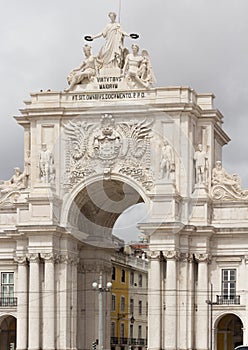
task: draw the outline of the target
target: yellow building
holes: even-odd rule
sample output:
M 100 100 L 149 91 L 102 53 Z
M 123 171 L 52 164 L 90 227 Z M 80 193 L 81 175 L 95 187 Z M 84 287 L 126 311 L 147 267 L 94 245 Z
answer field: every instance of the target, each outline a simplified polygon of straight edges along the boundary
M 111 350 L 117 350 L 136 349 L 140 350 L 145 349 L 147 342 L 147 279 L 148 263 L 143 257 L 134 255 L 130 246 L 130 253 L 116 252 L 112 257 L 112 277 L 111 300 Z
M 124 349 L 128 345 L 129 317 L 128 309 L 129 287 L 129 278 L 128 267 L 125 262 L 125 256 L 122 254 L 117 254 L 112 260 L 112 272 L 111 305 L 111 349 Z

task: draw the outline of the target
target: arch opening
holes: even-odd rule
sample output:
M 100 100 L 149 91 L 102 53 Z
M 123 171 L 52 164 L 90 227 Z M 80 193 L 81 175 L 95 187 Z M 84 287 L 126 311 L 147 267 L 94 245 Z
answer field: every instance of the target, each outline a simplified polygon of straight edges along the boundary
M 241 320 L 237 315 L 229 313 L 225 315 L 219 320 L 216 329 L 217 327 L 217 350 L 233 350 L 236 346 L 244 344 L 243 343 L 243 324 Z
M 136 204 L 144 202 L 144 200 L 138 191 L 124 181 L 110 179 L 112 180 L 106 180 L 96 181 L 84 187 L 75 197 L 70 208 L 68 218 L 69 226 L 79 233 L 77 237 L 84 241 L 98 245 L 109 242 L 111 240 L 112 232 L 115 222 L 126 209 Z
M 12 316 L 8 315 L 0 317 L 0 349 L 5 349 L 16 348 L 16 318 Z

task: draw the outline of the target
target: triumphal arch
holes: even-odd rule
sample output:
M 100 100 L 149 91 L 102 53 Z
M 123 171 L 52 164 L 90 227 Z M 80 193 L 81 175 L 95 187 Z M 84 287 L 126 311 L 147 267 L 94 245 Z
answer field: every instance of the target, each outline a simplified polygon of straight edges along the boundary
M 122 212 L 132 205 L 144 202 L 148 213 L 147 222 L 138 224 L 141 232 L 146 235 L 149 243 L 148 326 L 148 348 L 152 350 L 197 349 L 231 349 L 236 345 L 248 342 L 247 297 L 248 191 L 242 189 L 239 176 L 228 174 L 222 167 L 222 148 L 230 140 L 222 128 L 223 116 L 214 106 L 212 93 L 199 93 L 188 87 L 154 87 L 156 82 L 148 48 L 142 49 L 137 45 L 137 34 L 124 33 L 114 13 L 109 13 L 110 23 L 98 34 L 85 36 L 84 61 L 67 75 L 68 86 L 62 91 L 42 91 L 32 93 L 16 120 L 24 128 L 24 169 L 15 168 L 11 179 L 1 184 L 0 210 L 0 253 L 1 287 L 0 321 L 7 328 L 16 320 L 16 346 L 17 350 L 90 349 L 92 341 L 98 337 L 97 295 L 92 292 L 91 285 L 101 270 L 105 284 L 111 274 L 111 254 L 115 248 L 112 232 L 113 225 Z M 106 308 L 103 345 L 104 349 L 110 349 L 110 309 Z M 99 53 L 94 50 L 94 40 L 102 40 L 103 45 Z M 1 348 L 10 343 L 1 335 Z M 129 47 L 123 40 L 129 36 Z

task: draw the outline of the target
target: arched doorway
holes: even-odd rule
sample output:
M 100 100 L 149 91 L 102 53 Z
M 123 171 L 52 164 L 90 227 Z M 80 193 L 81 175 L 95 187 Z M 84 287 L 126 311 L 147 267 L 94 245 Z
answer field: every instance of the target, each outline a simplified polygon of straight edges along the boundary
M 237 346 L 243 344 L 243 326 L 242 322 L 239 317 L 233 314 L 225 314 L 219 321 L 217 325 L 217 350 L 232 350 Z
M 109 180 L 98 180 L 87 185 L 75 196 L 70 207 L 68 215 L 68 222 L 69 226 L 76 229 L 79 234 L 82 233 L 82 240 L 86 240 L 92 244 L 101 245 L 107 242 L 111 237 L 113 226 L 120 215 L 128 208 L 136 204 L 144 202 L 143 198 L 135 188 L 125 182 L 115 179 Z
M 12 349 L 14 350 L 16 346 L 16 318 L 12 316 L 8 315 L 7 315 L 0 318 L 0 349 L 5 349 L 7 350 Z

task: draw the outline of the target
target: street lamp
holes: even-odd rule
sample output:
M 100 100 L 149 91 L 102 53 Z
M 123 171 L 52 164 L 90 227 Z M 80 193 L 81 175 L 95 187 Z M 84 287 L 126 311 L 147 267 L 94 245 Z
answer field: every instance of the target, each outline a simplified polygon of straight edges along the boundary
M 99 283 L 95 282 L 92 283 L 92 285 L 93 289 L 98 290 L 99 294 L 98 298 L 99 300 L 99 314 L 98 333 L 98 339 L 99 337 L 98 344 L 98 349 L 101 350 L 103 349 L 103 292 L 109 292 L 112 286 L 112 284 L 111 282 L 107 282 L 106 287 L 103 287 L 103 283 L 102 272 L 100 272 L 99 279 Z

